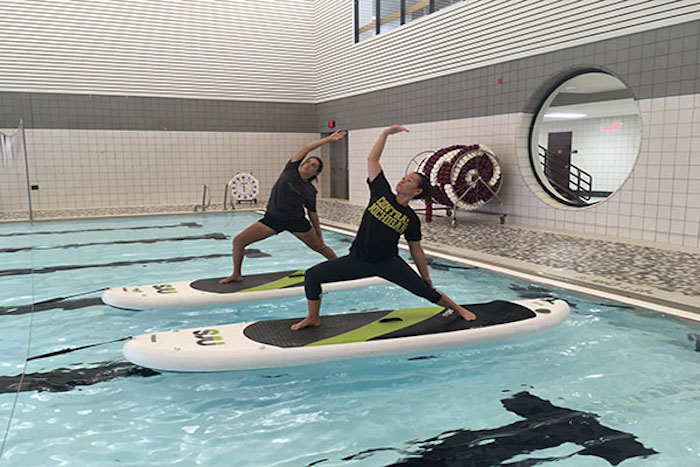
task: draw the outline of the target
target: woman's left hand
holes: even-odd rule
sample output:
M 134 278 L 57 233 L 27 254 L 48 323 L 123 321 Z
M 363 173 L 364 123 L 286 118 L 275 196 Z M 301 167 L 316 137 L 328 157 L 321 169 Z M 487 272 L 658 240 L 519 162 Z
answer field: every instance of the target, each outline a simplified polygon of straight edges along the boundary
M 401 132 L 408 132 L 409 130 L 404 127 L 400 125 L 394 125 L 384 130 L 387 135 L 392 135 Z
M 335 132 L 328 137 L 331 141 L 336 141 L 341 139 L 346 136 L 347 132 L 343 130 L 341 130 Z

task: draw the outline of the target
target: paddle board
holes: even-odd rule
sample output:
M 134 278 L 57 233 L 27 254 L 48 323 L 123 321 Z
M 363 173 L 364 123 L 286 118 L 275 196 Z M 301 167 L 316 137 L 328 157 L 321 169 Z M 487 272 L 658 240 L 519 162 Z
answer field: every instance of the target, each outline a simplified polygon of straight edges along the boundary
M 147 285 L 109 288 L 102 294 L 102 301 L 106 304 L 114 307 L 133 310 L 144 310 L 158 308 L 183 308 L 198 307 L 300 295 L 304 293 L 304 270 L 295 270 L 251 275 L 245 276 L 242 281 L 225 284 L 218 283 L 221 278 L 212 278 L 189 281 Z M 323 291 L 330 291 L 356 288 L 387 282 L 377 276 L 355 280 L 323 284 Z
M 456 313 L 439 306 L 331 315 L 323 315 L 321 327 L 292 331 L 290 326 L 301 318 L 238 323 L 147 334 L 133 337 L 124 344 L 123 353 L 128 360 L 140 366 L 164 371 L 205 372 L 273 368 L 369 356 L 411 352 L 478 343 L 525 334 L 550 328 L 564 321 L 569 314 L 569 306 L 564 300 L 546 298 L 511 302 L 499 300 L 481 304 L 463 305 L 477 315 L 476 321 L 466 321 Z

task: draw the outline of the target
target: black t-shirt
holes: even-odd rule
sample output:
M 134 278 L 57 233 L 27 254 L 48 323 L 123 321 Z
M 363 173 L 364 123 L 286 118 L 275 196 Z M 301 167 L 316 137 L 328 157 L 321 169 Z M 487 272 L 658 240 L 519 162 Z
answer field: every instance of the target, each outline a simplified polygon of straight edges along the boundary
M 372 181 L 367 180 L 370 190 L 370 202 L 363 215 L 361 223 L 350 250 L 354 254 L 369 262 L 376 262 L 398 257 L 398 244 L 399 238 L 402 233 L 407 241 L 421 241 L 421 234 L 420 221 L 414 211 L 410 207 L 399 205 L 384 174 L 380 172 L 378 176 Z
M 317 190 L 311 183 L 302 179 L 298 171 L 298 169 L 302 161 L 292 162 L 290 159 L 285 166 L 282 172 L 273 186 L 270 195 L 267 206 L 267 212 L 279 219 L 288 220 L 303 218 L 305 217 L 304 206 L 309 211 L 316 212 L 316 198 Z

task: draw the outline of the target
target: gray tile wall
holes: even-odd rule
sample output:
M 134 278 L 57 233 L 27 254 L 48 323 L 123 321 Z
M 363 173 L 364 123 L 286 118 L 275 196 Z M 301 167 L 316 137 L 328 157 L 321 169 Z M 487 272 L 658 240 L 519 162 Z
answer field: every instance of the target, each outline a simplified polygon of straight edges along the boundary
M 592 67 L 609 71 L 627 84 L 638 99 L 675 96 L 700 92 L 700 20 L 683 24 L 601 41 L 432 79 L 351 97 L 325 102 L 318 105 L 318 131 L 326 131 L 328 120 L 335 120 L 338 128 L 353 129 L 380 127 L 395 123 L 408 124 L 523 112 L 534 112 L 546 93 L 572 71 Z
M 19 119 L 23 119 L 25 128 L 42 129 L 137 130 L 257 132 L 314 132 L 316 124 L 316 105 L 310 104 L 267 102 L 229 101 L 197 99 L 155 98 L 119 96 L 98 96 L 58 94 L 0 92 L 0 128 L 17 128 Z

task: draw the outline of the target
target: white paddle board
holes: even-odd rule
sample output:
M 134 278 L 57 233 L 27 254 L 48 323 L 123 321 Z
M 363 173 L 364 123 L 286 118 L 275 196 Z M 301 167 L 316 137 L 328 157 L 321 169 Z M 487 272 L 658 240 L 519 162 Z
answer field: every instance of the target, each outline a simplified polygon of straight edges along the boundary
M 133 337 L 124 344 L 123 353 L 128 360 L 138 365 L 158 370 L 189 372 L 205 372 L 273 368 L 377 355 L 414 352 L 444 347 L 460 346 L 507 338 L 550 328 L 564 321 L 569 316 L 569 306 L 564 300 L 546 299 L 514 301 L 495 301 L 464 306 L 477 315 L 476 321 L 466 321 L 456 313 L 438 306 L 322 316 L 321 327 L 292 331 L 290 326 L 301 318 L 238 323 L 147 334 Z
M 245 276 L 242 281 L 225 284 L 218 283 L 221 278 L 215 278 L 147 285 L 118 287 L 109 288 L 102 294 L 102 301 L 106 304 L 114 307 L 133 310 L 143 310 L 159 308 L 191 308 L 257 300 L 279 298 L 304 294 L 304 270 L 295 270 L 251 275 Z M 377 276 L 355 280 L 323 284 L 323 291 L 330 291 L 357 288 L 387 282 Z

